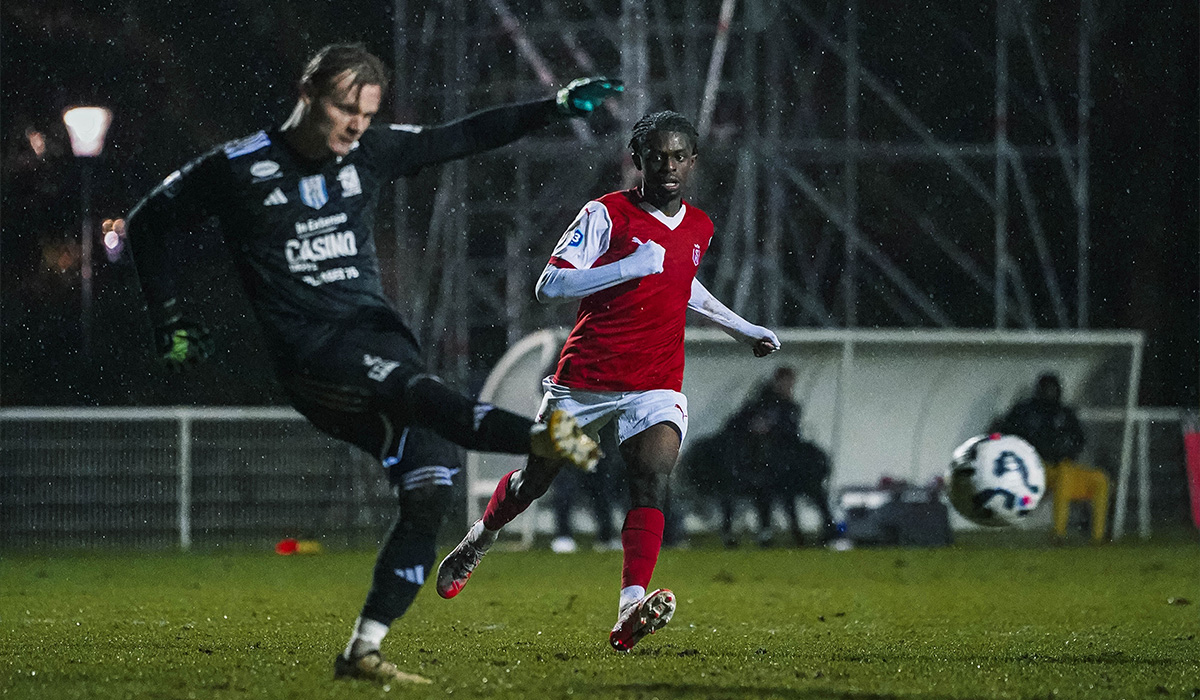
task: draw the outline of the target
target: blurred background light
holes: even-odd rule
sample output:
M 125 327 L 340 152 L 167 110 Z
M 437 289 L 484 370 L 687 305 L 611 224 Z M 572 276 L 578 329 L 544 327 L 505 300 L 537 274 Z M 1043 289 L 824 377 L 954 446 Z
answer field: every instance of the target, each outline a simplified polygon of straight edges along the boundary
M 29 142 L 30 146 L 36 157 L 40 159 L 44 157 L 46 150 L 46 141 L 43 133 L 31 127 L 27 127 L 25 134 Z
M 103 149 L 105 136 L 112 118 L 112 113 L 109 109 L 101 107 L 76 107 L 64 111 L 63 120 L 68 130 L 73 153 L 78 157 L 94 157 L 100 155 Z

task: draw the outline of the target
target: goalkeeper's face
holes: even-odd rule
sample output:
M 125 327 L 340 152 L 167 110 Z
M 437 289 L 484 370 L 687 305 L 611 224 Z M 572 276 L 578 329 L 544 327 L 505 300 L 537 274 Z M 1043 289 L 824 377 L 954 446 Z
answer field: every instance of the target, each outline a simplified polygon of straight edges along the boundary
M 696 162 L 697 155 L 687 135 L 672 131 L 656 131 L 649 135 L 635 162 L 643 172 L 644 196 L 652 203 L 660 203 L 681 199 L 688 180 Z
M 333 89 L 326 94 L 310 99 L 309 121 L 315 134 L 334 156 L 344 156 L 348 154 L 368 127 L 380 107 L 382 96 L 381 86 L 370 84 L 354 84 L 354 76 L 347 72 L 335 85 Z

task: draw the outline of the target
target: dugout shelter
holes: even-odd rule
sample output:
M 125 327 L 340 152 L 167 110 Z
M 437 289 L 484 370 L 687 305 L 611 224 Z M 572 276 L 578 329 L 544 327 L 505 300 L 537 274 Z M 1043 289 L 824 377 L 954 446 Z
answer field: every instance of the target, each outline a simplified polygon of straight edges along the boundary
M 1118 416 L 1104 427 L 1121 435 L 1104 459 L 1117 475 L 1114 526 L 1122 528 L 1132 463 L 1134 413 L 1137 407 L 1144 337 L 1141 331 L 784 329 L 779 334 L 783 349 L 763 359 L 754 358 L 748 349 L 714 328 L 689 328 L 685 341 L 687 357 L 683 389 L 689 400 L 689 440 L 714 432 L 778 365 L 790 365 L 797 373 L 795 396 L 803 408 L 802 432 L 832 455 L 831 491 L 846 486 L 876 483 L 884 475 L 924 485 L 945 472 L 953 448 L 969 437 L 986 431 L 990 423 L 1029 392 L 1040 373 L 1053 370 L 1061 377 L 1066 401 L 1082 411 Z M 525 415 L 535 411 L 541 399 L 541 379 L 552 368 L 568 329 L 536 331 L 513 345 L 490 373 L 481 392 L 481 399 Z M 472 453 L 467 460 L 468 519 L 478 519 L 500 476 L 524 464 L 520 456 Z M 536 503 L 518 526 L 525 543 L 530 544 L 540 524 Z M 967 527 L 967 522 L 955 516 L 954 527 Z

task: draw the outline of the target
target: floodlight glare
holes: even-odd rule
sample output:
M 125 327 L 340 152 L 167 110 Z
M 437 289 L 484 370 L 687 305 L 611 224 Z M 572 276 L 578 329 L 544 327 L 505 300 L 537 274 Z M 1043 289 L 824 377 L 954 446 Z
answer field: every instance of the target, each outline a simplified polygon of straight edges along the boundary
M 112 117 L 111 110 L 101 107 L 77 107 L 66 110 L 63 114 L 63 120 L 69 132 L 72 150 L 76 157 L 94 157 L 99 155 L 103 149 L 104 139 Z

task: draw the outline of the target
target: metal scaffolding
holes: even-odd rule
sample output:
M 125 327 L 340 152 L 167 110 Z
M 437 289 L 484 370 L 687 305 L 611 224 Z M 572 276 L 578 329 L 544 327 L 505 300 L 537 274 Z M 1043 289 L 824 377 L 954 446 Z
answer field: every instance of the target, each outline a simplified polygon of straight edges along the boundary
M 497 102 L 538 97 L 578 75 L 621 75 L 628 92 L 605 113 L 529 137 L 492 155 L 441 167 L 433 203 L 412 201 L 404 184 L 396 189 L 395 289 L 443 373 L 461 378 L 487 366 L 512 341 L 539 327 L 571 322 L 571 309 L 536 305 L 531 288 L 560 233 L 587 200 L 636 181 L 624 147 L 631 124 L 647 110 L 673 108 L 694 118 L 701 132 L 701 163 L 689 197 L 713 217 L 718 231 L 700 275 L 717 296 L 748 319 L 773 326 L 1067 328 L 1088 326 L 1090 52 L 1097 15 L 1092 0 L 1081 0 L 1075 9 L 1033 0 L 997 0 L 993 6 L 862 7 L 857 0 L 801 1 L 775 0 L 490 0 L 484 3 L 445 0 L 414 9 L 397 0 L 395 17 L 396 113 L 420 121 L 444 120 Z

